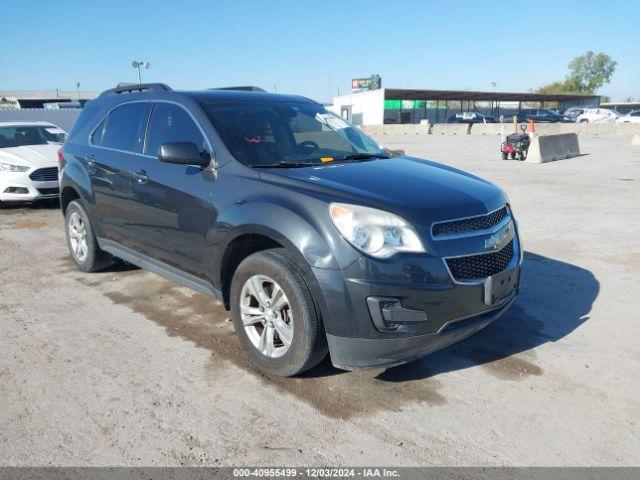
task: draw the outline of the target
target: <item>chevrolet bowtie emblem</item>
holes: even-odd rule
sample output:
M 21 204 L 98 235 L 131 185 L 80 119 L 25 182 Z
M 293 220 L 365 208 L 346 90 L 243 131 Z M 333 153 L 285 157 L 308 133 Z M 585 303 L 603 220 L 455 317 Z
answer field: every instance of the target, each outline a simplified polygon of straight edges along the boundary
M 492 234 L 489 238 L 485 240 L 485 249 L 498 250 L 504 246 L 507 242 L 508 236 L 511 230 L 512 226 L 511 222 L 500 230 Z

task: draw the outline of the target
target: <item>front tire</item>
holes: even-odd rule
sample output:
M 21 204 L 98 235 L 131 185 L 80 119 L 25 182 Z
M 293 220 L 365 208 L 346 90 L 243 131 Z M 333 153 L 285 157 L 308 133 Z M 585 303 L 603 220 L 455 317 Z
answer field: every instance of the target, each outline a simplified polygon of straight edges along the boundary
M 84 208 L 79 200 L 74 200 L 67 207 L 65 214 L 65 228 L 67 244 L 71 256 L 79 269 L 84 272 L 94 272 L 104 269 L 112 263 L 113 257 L 99 248 L 90 220 Z
M 326 339 L 321 319 L 316 308 L 310 291 L 296 265 L 284 249 L 271 249 L 251 255 L 241 262 L 234 274 L 231 286 L 230 297 L 231 310 L 235 329 L 240 341 L 251 360 L 262 370 L 271 374 L 287 377 L 299 374 L 317 365 L 327 354 Z

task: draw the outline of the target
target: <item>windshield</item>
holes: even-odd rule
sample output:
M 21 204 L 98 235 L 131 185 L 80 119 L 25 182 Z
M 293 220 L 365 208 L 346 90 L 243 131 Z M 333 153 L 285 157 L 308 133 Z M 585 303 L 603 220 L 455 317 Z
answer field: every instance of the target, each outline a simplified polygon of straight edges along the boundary
M 0 148 L 7 148 L 32 145 L 41 145 L 63 143 L 66 137 L 66 133 L 62 130 L 53 126 L 12 126 L 10 127 L 0 127 Z
M 296 163 L 296 166 L 312 165 L 341 160 L 349 160 L 354 161 L 387 156 L 375 142 L 338 116 L 325 110 L 321 105 L 309 102 L 275 102 L 235 102 L 205 103 L 203 107 L 227 147 L 237 160 L 248 166 L 256 167 Z

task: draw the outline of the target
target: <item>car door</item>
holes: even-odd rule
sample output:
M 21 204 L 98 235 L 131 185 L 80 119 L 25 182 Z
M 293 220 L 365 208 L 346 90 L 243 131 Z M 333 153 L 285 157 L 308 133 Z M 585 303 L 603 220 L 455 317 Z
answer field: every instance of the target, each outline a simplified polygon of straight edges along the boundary
M 132 244 L 128 227 L 131 198 L 130 181 L 131 165 L 141 150 L 144 133 L 144 120 L 148 104 L 143 102 L 134 102 L 120 105 L 111 110 L 94 129 L 90 135 L 90 147 L 87 154 L 83 159 L 90 178 L 94 199 L 94 212 L 92 216 L 99 237 L 125 245 Z
M 536 115 L 534 119 L 537 122 L 549 122 L 552 120 L 548 112 L 548 111 L 540 109 L 536 111 Z
M 535 110 L 523 110 L 521 113 L 521 118 L 518 119 L 519 122 L 527 122 L 533 119 L 535 119 Z
M 147 256 L 199 277 L 207 274 L 209 262 L 207 238 L 213 216 L 210 199 L 216 174 L 212 168 L 164 163 L 158 160 L 158 151 L 161 144 L 176 142 L 192 142 L 202 149 L 211 152 L 211 147 L 202 130 L 190 113 L 182 105 L 166 102 L 155 102 L 152 107 L 148 121 L 142 155 L 137 158 L 132 168 L 132 191 L 133 201 L 130 228 L 136 239 L 135 249 Z

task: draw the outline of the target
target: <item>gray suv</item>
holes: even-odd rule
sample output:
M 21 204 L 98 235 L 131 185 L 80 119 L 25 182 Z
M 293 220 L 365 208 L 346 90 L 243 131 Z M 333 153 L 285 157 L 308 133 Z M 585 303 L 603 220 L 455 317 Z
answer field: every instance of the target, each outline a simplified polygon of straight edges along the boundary
M 69 252 L 80 270 L 88 272 L 104 269 L 117 257 L 223 301 L 230 310 L 240 342 L 255 364 L 268 373 L 290 377 L 313 367 L 329 353 L 333 365 L 345 369 L 388 367 L 415 359 L 467 337 L 497 319 L 512 304 L 518 291 L 522 254 L 517 228 L 507 197 L 498 187 L 471 174 L 426 160 L 391 153 L 338 116 L 307 98 L 228 89 L 178 92 L 161 83 L 113 88 L 87 104 L 59 154 L 61 200 Z

